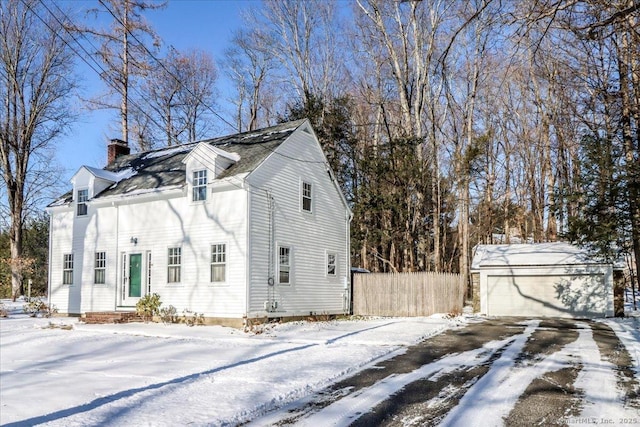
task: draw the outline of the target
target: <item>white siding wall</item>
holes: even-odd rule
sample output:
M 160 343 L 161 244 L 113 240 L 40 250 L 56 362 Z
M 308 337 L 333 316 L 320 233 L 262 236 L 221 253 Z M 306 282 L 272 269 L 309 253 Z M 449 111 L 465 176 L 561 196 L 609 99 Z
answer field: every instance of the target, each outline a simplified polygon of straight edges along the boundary
M 51 270 L 51 301 L 63 313 L 115 310 L 121 303 L 121 287 L 123 271 L 122 254 L 141 253 L 143 260 L 143 289 L 146 289 L 147 272 L 146 253 L 151 252 L 151 292 L 160 293 L 163 306 L 174 305 L 179 313 L 186 309 L 212 317 L 242 317 L 245 312 L 246 270 L 244 261 L 246 254 L 246 191 L 239 189 L 216 193 L 208 192 L 206 202 L 191 203 L 191 191 L 177 198 L 99 207 L 90 205 L 87 218 L 74 217 L 74 211 L 54 213 L 52 217 L 51 237 L 52 241 Z M 210 258 L 211 244 L 225 243 L 227 251 L 227 273 L 226 283 L 210 283 Z M 168 247 L 182 247 L 181 283 L 167 283 L 167 258 Z M 96 251 L 105 251 L 107 256 L 106 285 L 94 285 L 94 257 Z M 73 286 L 62 285 L 62 269 L 63 253 L 74 252 L 75 277 Z M 137 238 L 137 244 L 132 243 L 131 238 Z
M 265 316 L 264 303 L 270 300 L 278 301 L 278 309 L 270 316 L 289 316 L 328 313 L 332 314 L 343 313 L 346 308 L 346 297 L 345 281 L 348 277 L 349 268 L 347 211 L 326 169 L 325 160 L 319 145 L 310 135 L 299 129 L 284 143 L 256 170 L 248 178 L 252 186 L 250 196 L 250 275 L 249 316 Z M 291 247 L 291 285 L 281 285 L 277 283 L 277 258 L 279 245 Z M 313 213 L 303 212 L 301 208 L 301 181 L 312 183 L 313 199 Z M 274 201 L 273 251 L 269 260 L 269 210 L 266 190 L 270 191 Z M 338 255 L 336 276 L 326 276 L 326 255 L 328 251 Z M 269 261 L 272 265 L 275 284 L 272 288 L 268 286 Z
M 69 253 L 73 253 L 73 211 L 63 211 L 59 209 L 51 216 L 50 229 L 50 246 L 51 250 L 49 264 L 49 301 L 62 313 L 80 313 L 80 298 L 79 275 L 74 278 L 74 285 L 63 285 L 63 255 Z

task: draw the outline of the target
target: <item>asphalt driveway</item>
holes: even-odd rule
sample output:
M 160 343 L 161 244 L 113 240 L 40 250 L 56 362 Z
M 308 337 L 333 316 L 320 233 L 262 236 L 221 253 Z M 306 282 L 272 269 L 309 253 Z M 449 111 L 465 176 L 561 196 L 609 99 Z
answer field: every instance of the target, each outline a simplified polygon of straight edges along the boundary
M 451 330 L 409 348 L 407 352 L 380 363 L 336 384 L 314 397 L 291 407 L 287 416 L 276 425 L 339 425 L 372 426 L 491 425 L 524 426 L 540 425 L 553 426 L 596 424 L 640 426 L 640 384 L 634 370 L 632 359 L 612 329 L 602 323 L 584 320 L 550 319 L 531 320 L 511 318 L 499 318 L 470 324 L 463 328 Z M 379 385 L 390 381 L 402 381 L 402 387 L 367 411 L 358 411 L 358 402 L 385 391 Z M 334 423 L 328 420 L 336 414 L 341 421 Z M 343 414 L 354 413 L 348 418 Z

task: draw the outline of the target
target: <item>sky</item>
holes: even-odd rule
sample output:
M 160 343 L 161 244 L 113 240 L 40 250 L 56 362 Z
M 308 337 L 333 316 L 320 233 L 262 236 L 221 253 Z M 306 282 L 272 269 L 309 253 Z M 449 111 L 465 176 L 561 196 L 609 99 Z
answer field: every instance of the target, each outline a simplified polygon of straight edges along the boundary
M 220 64 L 225 50 L 229 47 L 233 32 L 241 27 L 241 11 L 254 4 L 258 4 L 259 0 L 170 0 L 164 9 L 146 12 L 144 17 L 164 42 L 164 46 L 172 46 L 179 50 L 196 49 L 203 50 L 211 55 L 218 66 L 218 88 L 222 98 L 219 103 L 222 107 L 227 103 L 224 97 L 228 90 Z M 76 100 L 78 118 L 69 131 L 61 140 L 56 151 L 56 159 L 64 170 L 61 180 L 64 188 L 74 173 L 83 165 L 102 168 L 106 165 L 106 148 L 108 140 L 120 137 L 118 111 L 91 111 L 80 100 Z M 107 87 L 87 64 L 78 58 L 77 68 L 80 79 L 82 97 L 87 98 L 106 93 Z M 61 8 L 73 11 L 85 8 L 95 1 L 56 0 Z M 229 133 L 229 130 L 222 129 L 221 134 Z
M 0 319 L 0 424 L 8 427 L 33 425 L 60 426 L 186 425 L 201 426 L 232 426 L 250 422 L 249 426 L 270 426 L 298 413 L 297 426 L 347 426 L 387 398 L 415 381 L 437 381 L 440 376 L 484 366 L 490 369 L 475 382 L 447 386 L 441 394 L 421 404 L 429 408 L 445 406 L 441 426 L 469 426 L 469 420 L 483 419 L 486 425 L 501 425 L 532 381 L 559 369 L 581 367 L 573 386 L 582 394 L 581 405 L 566 416 L 570 424 L 598 424 L 578 420 L 639 420 L 640 411 L 625 404 L 614 364 L 601 355 L 589 322 L 575 322 L 577 339 L 527 361 L 524 346 L 533 333 L 544 329 L 537 320 L 522 319 L 523 332 L 492 340 L 472 350 L 451 353 L 408 372 L 398 372 L 358 389 L 343 389 L 329 406 L 317 405 L 298 411 L 303 403 L 322 398 L 321 389 L 407 351 L 407 347 L 447 330 L 484 320 L 471 314 L 453 318 L 441 315 L 410 318 L 383 318 L 267 324 L 249 333 L 220 326 L 188 326 L 181 324 L 142 323 L 91 325 L 79 322 L 77 318 L 32 318 L 22 313 L 22 301 L 2 300 L 10 315 Z M 629 353 L 636 380 L 640 379 L 639 317 L 598 320 L 611 327 Z M 446 409 L 448 397 L 460 392 L 458 387 L 468 387 L 459 402 L 450 410 Z M 423 425 L 420 417 L 402 420 L 406 426 Z

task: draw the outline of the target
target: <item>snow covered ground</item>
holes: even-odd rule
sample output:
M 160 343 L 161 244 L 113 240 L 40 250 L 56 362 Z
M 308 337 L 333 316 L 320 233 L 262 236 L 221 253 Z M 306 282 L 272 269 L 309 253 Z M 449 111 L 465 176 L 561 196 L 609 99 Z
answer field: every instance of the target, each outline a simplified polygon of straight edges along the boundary
M 471 316 L 448 319 L 441 316 L 426 318 L 386 318 L 321 322 L 297 322 L 268 326 L 258 335 L 223 327 L 150 324 L 87 325 L 70 318 L 30 318 L 20 312 L 20 305 L 3 301 L 10 309 L 10 317 L 0 319 L 0 425 L 86 426 L 91 425 L 201 425 L 228 426 L 246 422 L 305 397 L 349 375 L 405 351 L 407 347 L 450 328 L 464 327 L 467 322 L 482 321 Z M 587 395 L 586 417 L 596 413 L 593 406 L 606 402 L 606 414 L 622 407 L 617 403 L 613 368 L 601 363 L 598 348 L 590 338 L 590 329 L 584 327 L 575 343 L 532 369 L 521 371 L 517 379 L 502 372 L 482 377 L 443 422 L 448 425 L 459 425 L 456 420 L 473 416 L 474 411 L 499 415 L 507 412 L 521 394 L 524 380 L 546 371 L 578 354 L 592 366 L 579 380 Z M 347 409 L 365 412 L 382 399 L 413 380 L 458 366 L 482 363 L 499 348 L 506 348 L 494 366 L 510 366 L 538 322 L 534 320 L 522 323 L 527 327 L 522 334 L 505 343 L 493 342 L 476 351 L 451 355 L 414 372 L 391 378 L 360 393 L 338 401 L 301 423 L 307 425 L 348 425 Z M 605 319 L 626 347 L 636 365 L 640 367 L 640 319 Z M 477 405 L 479 397 L 491 403 L 491 395 L 482 394 L 492 390 L 508 397 L 500 407 Z M 636 378 L 640 383 L 640 373 L 637 369 Z

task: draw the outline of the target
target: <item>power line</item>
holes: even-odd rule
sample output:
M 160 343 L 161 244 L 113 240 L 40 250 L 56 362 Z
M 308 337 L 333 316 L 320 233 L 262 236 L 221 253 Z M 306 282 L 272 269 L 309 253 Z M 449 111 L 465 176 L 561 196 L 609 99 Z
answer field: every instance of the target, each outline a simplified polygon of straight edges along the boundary
M 86 48 L 67 27 L 53 11 L 45 4 L 43 0 L 39 0 L 40 3 L 80 48 L 93 62 L 93 64 L 82 55 L 64 38 L 60 36 L 61 40 L 108 85 L 117 91 L 121 91 L 119 87 L 108 79 L 101 77 L 102 74 L 107 74 L 107 72 L 95 58 L 93 53 L 89 52 Z M 322 161 L 302 159 L 282 153 L 266 146 L 261 146 L 261 148 L 274 154 L 295 161 L 310 164 L 322 164 L 328 166 L 327 160 Z M 162 62 L 158 59 L 142 44 L 140 40 L 127 29 L 128 33 L 135 38 L 138 43 L 142 45 L 150 56 L 162 66 L 169 75 L 182 85 L 176 76 L 168 70 Z M 145 112 L 143 108 L 133 100 L 129 100 L 130 103 L 138 108 L 141 113 L 160 129 L 165 129 L 151 116 Z M 40 15 L 27 4 L 25 0 L 21 0 L 53 33 L 57 33 Z M 200 99 L 198 98 L 201 102 L 217 116 L 226 123 L 233 127 L 233 125 L 228 122 Z M 117 17 L 103 2 L 103 0 L 98 0 L 120 24 L 124 24 Z M 96 46 L 87 37 L 80 33 L 82 38 L 86 40 L 93 49 L 97 50 Z M 71 22 L 67 14 L 60 9 L 58 5 L 54 3 L 59 12 L 65 17 L 67 21 Z M 193 96 L 197 98 L 187 87 L 183 86 Z M 143 95 L 137 89 L 133 88 L 139 95 Z
M 140 40 L 105 3 L 104 0 L 98 0 L 101 5 L 113 16 L 129 35 L 130 35 L 137 41 L 140 46 L 142 46 L 149 56 L 159 64 L 167 73 L 169 75 L 192 96 L 200 102 L 217 117 L 232 128 L 235 126 L 228 121 L 214 110 L 211 106 L 204 102 L 202 98 L 192 92 L 191 89 L 184 85 L 177 76 L 174 75 L 164 64 L 164 62 L 159 59 L 149 50 L 145 44 L 140 41 Z
M 43 0 L 38 0 L 42 6 L 56 21 L 80 48 L 93 62 L 93 64 L 76 50 L 64 37 L 58 35 L 64 43 L 108 85 L 118 92 L 121 90 L 116 84 L 101 76 L 108 73 L 94 57 L 93 53 L 89 52 L 86 48 L 74 35 L 60 19 L 46 4 Z M 41 17 L 25 0 L 22 0 L 23 4 L 53 33 L 57 35 L 57 31 L 50 26 L 48 22 Z M 134 101 L 130 99 L 128 101 L 134 106 L 136 106 L 141 113 L 160 129 L 164 128 L 139 105 Z M 59 12 L 69 21 L 69 17 L 54 3 Z M 96 48 L 85 36 L 81 36 L 85 38 L 94 49 Z

